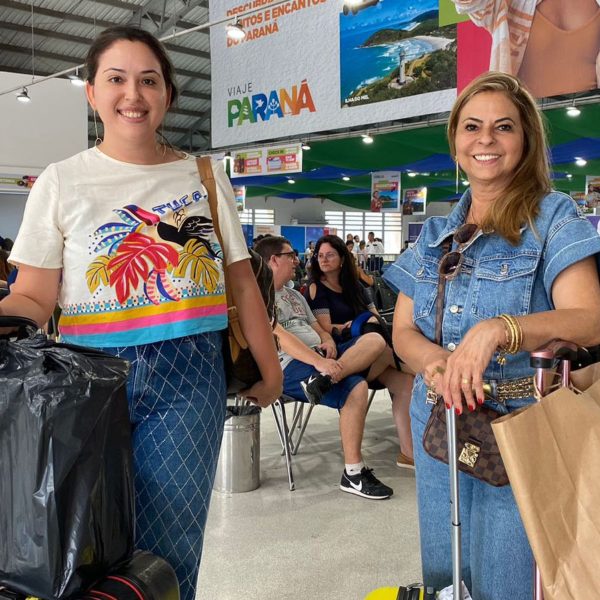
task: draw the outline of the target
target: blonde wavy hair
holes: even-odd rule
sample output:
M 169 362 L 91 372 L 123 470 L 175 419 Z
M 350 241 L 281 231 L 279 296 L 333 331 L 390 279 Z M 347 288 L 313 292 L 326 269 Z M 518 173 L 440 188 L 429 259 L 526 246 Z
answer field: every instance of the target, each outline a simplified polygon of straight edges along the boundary
M 496 199 L 481 225 L 485 231 L 494 231 L 516 246 L 521 241 L 520 229 L 525 223 L 534 229 L 534 221 L 538 214 L 540 201 L 551 189 L 548 149 L 544 122 L 540 111 L 533 97 L 514 76 L 499 72 L 489 72 L 473 80 L 461 93 L 454 104 L 448 121 L 447 134 L 451 155 L 456 159 L 455 138 L 460 114 L 465 105 L 477 94 L 485 92 L 503 92 L 518 110 L 524 135 L 524 146 L 521 160 L 510 183 L 502 196 Z

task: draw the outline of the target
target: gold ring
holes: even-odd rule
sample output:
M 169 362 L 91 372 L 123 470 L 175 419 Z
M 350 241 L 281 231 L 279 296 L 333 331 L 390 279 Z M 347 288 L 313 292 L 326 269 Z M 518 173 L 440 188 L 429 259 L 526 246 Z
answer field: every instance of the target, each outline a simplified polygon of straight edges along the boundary
M 466 385 L 470 383 L 470 379 L 464 378 L 462 378 L 461 383 Z

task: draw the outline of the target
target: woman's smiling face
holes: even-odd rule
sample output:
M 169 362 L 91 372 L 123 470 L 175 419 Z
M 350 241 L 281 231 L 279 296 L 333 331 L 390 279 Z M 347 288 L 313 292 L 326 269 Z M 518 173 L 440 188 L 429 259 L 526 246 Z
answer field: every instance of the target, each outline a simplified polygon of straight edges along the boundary
M 523 155 L 524 145 L 524 133 L 518 109 L 505 93 L 493 91 L 476 94 L 465 104 L 460 113 L 455 138 L 457 160 L 472 185 L 478 183 L 506 187 L 513 176 Z
M 97 111 L 104 125 L 105 138 L 121 138 L 128 141 L 154 141 L 155 132 L 162 122 L 170 102 L 170 92 L 165 83 L 160 62 L 149 47 L 145 43 L 120 40 L 114 43 L 103 52 L 99 59 L 97 72 L 93 84 L 87 83 L 86 88 L 87 97 L 93 109 Z

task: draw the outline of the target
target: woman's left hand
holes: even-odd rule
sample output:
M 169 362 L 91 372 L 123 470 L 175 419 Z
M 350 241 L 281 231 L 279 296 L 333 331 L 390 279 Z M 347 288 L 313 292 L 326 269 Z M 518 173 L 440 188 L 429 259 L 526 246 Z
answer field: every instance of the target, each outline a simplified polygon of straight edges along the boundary
M 442 393 L 447 407 L 454 406 L 457 414 L 461 414 L 463 410 L 463 395 L 466 400 L 469 410 L 474 411 L 477 403 L 482 404 L 484 400 L 483 381 L 483 374 L 498 347 L 504 345 L 506 340 L 506 330 L 502 319 L 494 318 L 480 322 L 469 330 L 454 352 L 448 356 L 443 381 L 443 388 Z

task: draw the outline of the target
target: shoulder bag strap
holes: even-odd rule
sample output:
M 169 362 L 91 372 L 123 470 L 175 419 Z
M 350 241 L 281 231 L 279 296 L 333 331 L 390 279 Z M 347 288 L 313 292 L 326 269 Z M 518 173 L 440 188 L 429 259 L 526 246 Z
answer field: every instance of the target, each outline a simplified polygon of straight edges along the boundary
M 214 229 L 216 236 L 221 247 L 223 262 L 223 266 L 225 281 L 226 298 L 228 309 L 233 305 L 231 294 L 227 293 L 228 286 L 228 273 L 225 256 L 225 249 L 219 223 L 216 184 L 210 157 L 199 157 L 196 159 L 197 167 L 201 181 L 207 191 L 208 197 L 208 202 Z

